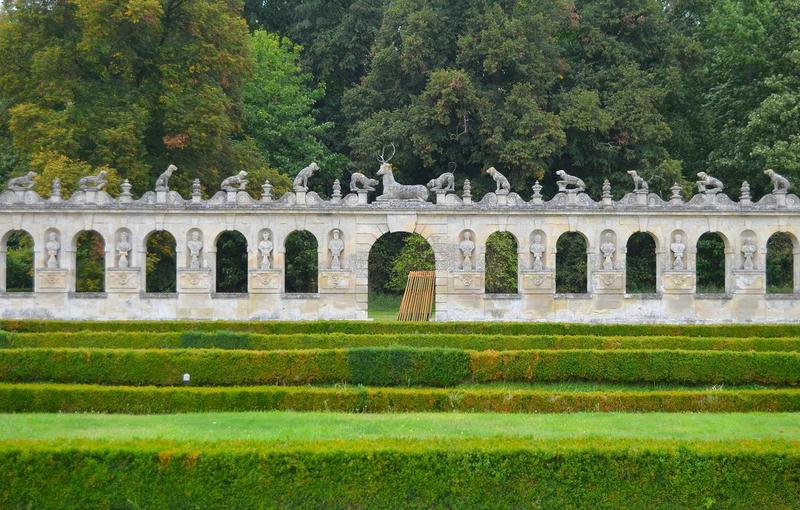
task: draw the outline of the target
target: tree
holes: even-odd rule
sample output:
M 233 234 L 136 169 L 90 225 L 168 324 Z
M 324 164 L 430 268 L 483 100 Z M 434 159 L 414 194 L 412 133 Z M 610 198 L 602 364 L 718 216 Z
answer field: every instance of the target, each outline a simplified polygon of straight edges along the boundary
M 311 74 L 302 72 L 299 63 L 302 48 L 277 35 L 258 30 L 250 36 L 249 44 L 250 54 L 254 62 L 253 73 L 244 86 L 243 92 L 245 133 L 252 139 L 256 149 L 263 159 L 264 165 L 293 176 L 308 163 L 314 160 L 321 165 L 321 171 L 310 184 L 320 186 L 323 182 L 325 187 L 318 190 L 327 192 L 333 179 L 341 177 L 347 159 L 331 153 L 320 140 L 320 136 L 333 126 L 329 123 L 318 124 L 313 115 L 314 105 L 325 95 L 323 85 L 311 85 Z
M 0 28 L 0 120 L 4 120 L 0 135 L 7 132 L 18 154 L 12 172 L 22 173 L 28 165 L 41 172 L 56 157 L 71 162 L 64 169 L 80 167 L 85 171 L 107 166 L 132 182 L 136 191 L 150 189 L 156 176 L 171 162 L 187 170 L 176 175 L 172 186 L 188 194 L 192 178 L 199 176 L 204 183 L 217 183 L 221 169 L 238 170 L 242 118 L 240 94 L 251 64 L 248 57 L 246 24 L 240 16 L 241 5 L 237 1 L 132 0 L 125 2 L 114 0 L 14 1 L 5 2 Z

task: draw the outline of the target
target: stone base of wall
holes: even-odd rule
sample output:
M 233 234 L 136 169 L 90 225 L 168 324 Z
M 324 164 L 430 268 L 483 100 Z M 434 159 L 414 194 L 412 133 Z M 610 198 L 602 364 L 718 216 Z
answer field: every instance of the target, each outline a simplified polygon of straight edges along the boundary
M 691 294 L 644 295 L 600 294 L 549 295 L 542 294 L 487 295 L 481 294 L 448 294 L 437 296 L 435 321 L 503 321 L 641 323 L 719 323 L 750 322 L 755 323 L 800 322 L 800 299 L 748 294 L 735 294 L 727 296 L 698 296 Z M 355 293 L 323 294 L 283 294 L 279 293 L 239 295 L 182 293 L 165 295 L 116 293 L 90 297 L 65 293 L 45 293 L 29 294 L 24 300 L 0 294 L 0 318 L 9 319 L 111 320 L 313 320 L 317 319 L 348 320 L 368 320 L 366 297 Z

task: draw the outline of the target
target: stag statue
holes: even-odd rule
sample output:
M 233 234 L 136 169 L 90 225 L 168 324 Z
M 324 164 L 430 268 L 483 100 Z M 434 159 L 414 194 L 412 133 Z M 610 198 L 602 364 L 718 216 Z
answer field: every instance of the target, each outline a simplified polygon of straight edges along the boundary
M 405 185 L 396 182 L 393 175 L 393 169 L 390 161 L 397 151 L 393 143 L 392 146 L 392 153 L 389 157 L 385 157 L 385 147 L 377 161 L 381 164 L 379 171 L 375 175 L 382 178 L 383 194 L 376 199 L 384 201 L 391 200 L 409 200 L 425 202 L 427 201 L 429 193 L 428 189 L 422 185 Z

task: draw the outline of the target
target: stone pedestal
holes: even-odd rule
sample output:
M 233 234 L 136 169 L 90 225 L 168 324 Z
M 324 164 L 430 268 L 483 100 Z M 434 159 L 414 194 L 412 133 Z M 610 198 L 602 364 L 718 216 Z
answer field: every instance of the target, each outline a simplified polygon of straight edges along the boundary
M 786 206 L 786 200 L 787 192 L 785 191 L 774 191 L 773 194 L 775 198 L 775 203 L 777 208 L 785 208 Z
M 296 205 L 306 205 L 306 201 L 307 189 L 299 187 L 295 187 L 294 189 Z
M 68 290 L 68 271 L 65 269 L 36 269 L 36 292 L 47 293 L 66 293 Z
M 113 268 L 107 269 L 106 276 L 106 291 L 109 293 L 138 293 L 140 290 L 140 269 L 136 268 L 128 268 L 124 269 Z
M 191 293 L 195 294 L 211 292 L 211 271 L 207 269 L 201 269 L 195 270 L 183 269 L 178 271 L 177 289 L 179 293 Z
M 446 201 L 447 191 L 443 190 L 435 190 L 436 200 L 436 205 L 446 205 Z
M 509 191 L 507 190 L 500 190 L 496 192 L 497 201 L 497 205 L 500 206 L 507 206 L 508 204 L 508 197 Z
M 695 292 L 696 276 L 693 271 L 665 271 L 662 275 L 662 294 L 692 294 Z
M 282 284 L 282 270 L 251 270 L 249 273 L 249 284 L 248 289 L 251 294 L 276 294 L 281 292 Z
M 97 202 L 97 191 L 93 189 L 89 189 L 84 191 L 84 199 L 86 204 L 96 204 Z
M 226 193 L 226 202 L 229 203 L 236 203 L 237 201 L 238 190 L 227 190 Z
M 637 190 L 634 192 L 636 200 L 636 205 L 644 207 L 648 206 L 648 191 L 644 190 Z
M 602 270 L 592 272 L 592 285 L 593 293 L 598 294 L 624 294 L 625 289 L 624 284 L 624 272 L 616 270 Z
M 167 190 L 157 190 L 156 192 L 155 190 L 156 199 L 156 203 L 162 204 L 167 203 L 169 191 Z
M 355 278 L 353 273 L 349 271 L 325 270 L 319 271 L 319 292 L 322 294 L 330 294 L 355 293 Z
M 566 194 L 567 199 L 566 201 L 566 205 L 571 206 L 577 205 L 577 197 L 580 192 L 576 189 L 567 189 L 562 191 Z
M 368 205 L 368 190 L 366 190 L 358 189 L 357 191 L 356 189 L 357 199 L 357 205 L 364 205 L 364 206 Z
M 452 284 L 453 292 L 459 294 L 478 294 L 483 293 L 484 283 L 484 273 L 479 271 L 454 271 L 452 274 Z
M 555 273 L 551 270 L 544 270 L 540 271 L 521 271 L 521 293 L 526 294 L 554 294 L 555 290 Z
M 758 270 L 733 270 L 733 294 L 766 294 L 766 281 L 765 272 Z

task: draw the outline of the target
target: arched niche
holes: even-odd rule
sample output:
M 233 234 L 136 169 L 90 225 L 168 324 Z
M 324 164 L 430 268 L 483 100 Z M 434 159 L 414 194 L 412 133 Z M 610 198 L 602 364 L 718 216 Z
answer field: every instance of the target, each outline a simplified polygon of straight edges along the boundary
M 599 256 L 597 266 L 597 270 L 608 271 L 618 269 L 619 249 L 616 232 L 610 229 L 606 229 L 601 232 L 599 240 Z
M 538 229 L 531 232 L 529 240 L 529 245 L 530 261 L 529 268 L 534 271 L 541 271 L 549 268 L 549 263 L 547 253 L 547 235 L 543 230 Z
M 114 237 L 113 255 L 114 259 L 114 267 L 121 269 L 126 269 L 135 266 L 133 245 L 133 235 L 130 229 L 122 227 L 116 231 Z
M 328 269 L 336 271 L 342 270 L 345 266 L 345 258 L 346 254 L 345 245 L 344 234 L 340 228 L 334 228 L 328 233 L 327 246 Z
M 459 233 L 458 238 L 457 263 L 457 270 L 468 271 L 473 271 L 477 269 L 477 247 L 475 242 L 476 238 L 475 232 L 471 229 L 464 229 Z

